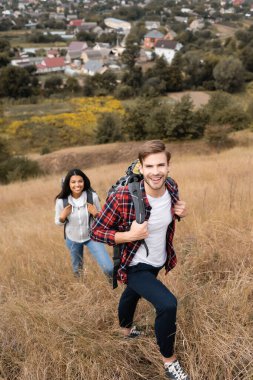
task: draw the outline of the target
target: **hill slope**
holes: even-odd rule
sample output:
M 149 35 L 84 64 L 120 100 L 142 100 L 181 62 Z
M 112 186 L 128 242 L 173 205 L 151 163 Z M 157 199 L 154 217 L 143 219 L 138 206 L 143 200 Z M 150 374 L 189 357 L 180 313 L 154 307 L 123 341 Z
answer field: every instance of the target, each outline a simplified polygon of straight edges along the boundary
M 54 198 L 60 187 L 58 175 L 52 175 L 41 179 L 0 187 L 1 207 L 0 261 L 1 296 L 0 309 L 1 331 L 0 356 L 0 377 L 7 380 L 164 380 L 163 370 L 155 341 L 153 326 L 155 317 L 153 308 L 146 302 L 142 301 L 136 314 L 136 322 L 147 333 L 141 340 L 123 340 L 118 330 L 117 305 L 123 286 L 113 291 L 99 269 L 85 251 L 85 271 L 84 280 L 79 282 L 72 277 L 70 259 L 64 244 L 62 229 L 54 225 Z M 253 178 L 253 153 L 251 148 L 236 148 L 219 154 L 200 155 L 190 154 L 175 155 L 171 165 L 171 174 L 180 185 L 181 197 L 188 202 L 189 215 L 177 225 L 175 244 L 179 261 L 177 267 L 165 277 L 163 271 L 160 277 L 177 297 L 179 302 L 176 351 L 193 380 L 251 380 L 253 376 L 252 362 L 253 352 L 252 328 L 253 260 L 252 256 Z M 121 175 L 129 160 L 125 162 L 99 166 L 85 170 L 104 202 L 107 188 Z

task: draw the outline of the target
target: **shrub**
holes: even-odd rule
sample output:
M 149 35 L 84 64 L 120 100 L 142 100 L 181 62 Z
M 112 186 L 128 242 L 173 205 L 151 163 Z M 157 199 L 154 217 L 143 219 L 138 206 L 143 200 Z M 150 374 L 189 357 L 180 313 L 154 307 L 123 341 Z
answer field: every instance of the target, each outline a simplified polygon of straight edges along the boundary
M 51 151 L 49 147 L 47 146 L 43 146 L 45 147 L 42 147 L 40 155 L 41 154 L 42 155 L 49 154 Z
M 117 87 L 114 94 L 116 98 L 120 99 L 124 99 L 131 98 L 133 96 L 134 92 L 133 88 L 130 86 L 123 84 L 122 84 L 118 86 Z
M 208 125 L 206 128 L 204 136 L 208 144 L 212 147 L 213 147 L 219 151 L 226 148 L 230 148 L 235 145 L 234 144 L 233 140 L 229 137 L 229 133 L 230 133 L 232 129 L 230 125 Z
M 36 177 L 43 174 L 43 173 L 36 161 L 33 161 L 25 157 L 20 156 L 18 157 L 12 157 L 9 159 L 0 163 L 0 183 L 7 184 L 14 181 L 21 180 L 25 180 L 31 177 Z
M 117 114 L 113 113 L 105 113 L 99 117 L 98 120 L 96 131 L 96 142 L 99 144 L 113 142 L 122 140 L 121 122 L 120 118 Z

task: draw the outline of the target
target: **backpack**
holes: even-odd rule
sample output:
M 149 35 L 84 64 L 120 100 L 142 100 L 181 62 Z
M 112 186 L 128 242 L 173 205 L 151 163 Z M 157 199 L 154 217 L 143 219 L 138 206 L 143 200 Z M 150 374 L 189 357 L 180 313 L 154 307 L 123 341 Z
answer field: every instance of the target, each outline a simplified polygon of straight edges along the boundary
M 140 182 L 143 177 L 139 172 L 139 160 L 135 160 L 128 168 L 126 171 L 126 175 L 122 177 L 110 188 L 108 192 L 108 196 L 117 191 L 119 187 L 128 185 L 129 191 L 132 197 L 134 205 L 136 217 L 136 223 L 142 224 L 145 220 L 145 208 L 144 201 L 142 197 L 142 193 L 140 189 Z M 121 244 L 113 246 L 113 289 L 117 288 L 118 284 L 117 283 L 117 274 L 120 264 L 121 248 Z M 144 240 L 142 240 L 147 252 L 147 257 L 149 253 L 148 248 Z
M 95 192 L 91 187 L 90 188 L 86 190 L 87 196 L 87 203 L 93 204 L 93 194 L 91 193 Z M 62 198 L 63 202 L 63 208 L 65 208 L 68 204 L 68 198 Z M 66 226 L 68 222 L 68 218 L 67 218 L 64 224 L 64 238 L 66 241 Z M 92 220 L 92 216 L 90 213 L 89 215 L 89 224 L 90 226 Z

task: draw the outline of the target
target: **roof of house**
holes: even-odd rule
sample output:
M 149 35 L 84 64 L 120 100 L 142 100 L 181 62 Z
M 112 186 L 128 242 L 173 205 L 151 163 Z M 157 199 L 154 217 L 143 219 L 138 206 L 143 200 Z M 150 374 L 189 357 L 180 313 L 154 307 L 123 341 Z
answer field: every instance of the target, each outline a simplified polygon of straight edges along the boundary
M 50 68 L 57 67 L 61 67 L 65 66 L 65 61 L 64 57 L 58 57 L 54 58 L 44 58 L 41 64 L 36 66 L 40 68 L 46 68 L 44 67 Z
M 48 51 L 47 54 L 47 55 L 51 54 L 49 55 L 58 55 L 59 53 L 60 52 L 56 49 L 52 49 Z
M 68 51 L 67 56 L 72 59 L 80 59 L 82 53 L 83 52 L 79 50 L 77 51 Z
M 82 51 L 86 49 L 87 49 L 88 46 L 86 42 L 80 41 L 73 41 L 73 43 L 72 41 L 68 47 L 68 52 L 73 51 Z
M 144 38 L 163 38 L 164 36 L 165 35 L 157 30 L 152 30 L 150 31 L 146 34 L 145 34 Z
M 102 54 L 100 50 L 87 49 L 84 53 L 86 54 L 89 59 L 94 60 L 98 60 L 102 59 Z
M 155 45 L 156 49 L 157 48 L 172 49 L 173 50 L 175 49 L 178 43 L 179 42 L 175 41 L 162 39 L 160 40 L 158 40 Z
M 84 66 L 84 69 L 88 71 L 96 72 L 100 70 L 103 66 L 103 63 L 101 61 L 93 60 L 89 60 L 89 62 L 88 60 Z
M 77 27 L 83 25 L 84 21 L 81 19 L 74 19 L 76 20 L 71 20 L 68 25 L 69 26 Z
M 145 26 L 147 29 L 151 29 L 151 28 L 153 29 L 159 27 L 160 27 L 160 21 L 145 21 Z

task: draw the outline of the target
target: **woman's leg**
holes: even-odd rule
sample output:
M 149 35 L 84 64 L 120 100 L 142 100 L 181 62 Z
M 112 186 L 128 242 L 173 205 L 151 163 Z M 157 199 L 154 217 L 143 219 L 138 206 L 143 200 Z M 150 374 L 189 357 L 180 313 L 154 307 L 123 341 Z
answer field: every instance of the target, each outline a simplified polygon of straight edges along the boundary
M 90 241 L 84 243 L 88 248 L 91 253 L 105 274 L 111 277 L 113 272 L 113 265 L 108 253 L 107 252 L 103 243 L 96 242 L 92 240 L 88 240 Z
M 79 276 L 81 269 L 82 271 L 83 265 L 83 243 L 79 243 L 71 241 L 70 239 L 66 238 L 66 244 L 69 250 L 71 255 L 71 259 L 73 271 L 75 275 Z

